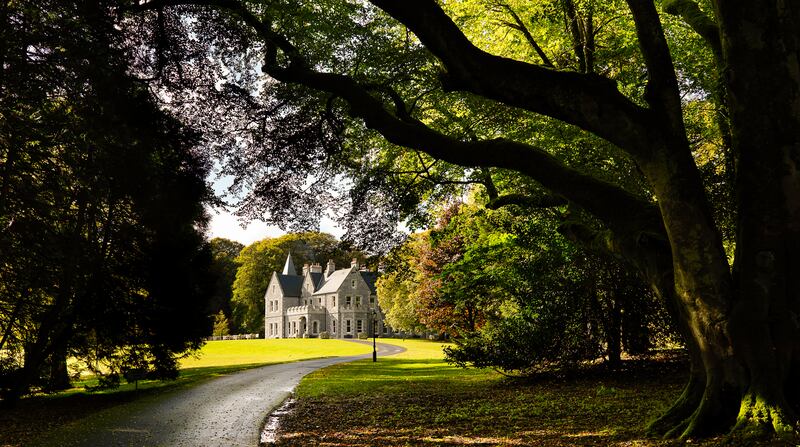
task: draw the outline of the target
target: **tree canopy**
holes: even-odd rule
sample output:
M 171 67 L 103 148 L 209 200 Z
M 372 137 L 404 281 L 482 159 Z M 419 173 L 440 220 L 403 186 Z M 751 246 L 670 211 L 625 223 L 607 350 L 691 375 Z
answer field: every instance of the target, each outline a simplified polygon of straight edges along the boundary
M 651 427 L 654 432 L 674 436 L 698 436 L 730 429 L 796 435 L 800 402 L 800 349 L 796 316 L 800 311 L 800 286 L 795 274 L 800 236 L 800 176 L 796 167 L 800 158 L 800 72 L 796 69 L 800 53 L 800 7 L 796 3 L 761 0 L 742 2 L 674 0 L 544 0 L 540 1 L 330 0 L 146 0 L 105 4 L 105 17 L 114 17 L 133 49 L 132 73 L 152 80 L 159 98 L 186 123 L 216 137 L 211 149 L 237 179 L 233 191 L 243 193 L 241 213 L 286 225 L 314 227 L 327 207 L 348 216 L 348 237 L 376 241 L 372 249 L 385 250 L 401 218 L 413 224 L 429 218 L 428 207 L 439 198 L 457 195 L 464 182 L 485 184 L 488 205 L 563 206 L 562 234 L 585 246 L 617 257 L 646 280 L 671 311 L 693 362 L 685 394 Z

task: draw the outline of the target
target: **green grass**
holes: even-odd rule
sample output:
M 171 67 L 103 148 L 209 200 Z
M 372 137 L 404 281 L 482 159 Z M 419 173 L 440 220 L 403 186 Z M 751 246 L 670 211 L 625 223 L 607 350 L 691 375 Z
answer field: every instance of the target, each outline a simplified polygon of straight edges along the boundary
M 488 369 L 459 369 L 444 362 L 440 343 L 417 340 L 387 340 L 380 341 L 406 347 L 408 351 L 396 356 L 336 365 L 314 372 L 302 380 L 296 391 L 297 400 L 294 410 L 282 422 L 281 446 L 319 445 L 326 446 L 387 446 L 424 445 L 449 446 L 472 445 L 534 445 L 539 446 L 618 445 L 654 446 L 677 445 L 671 442 L 647 439 L 642 436 L 647 422 L 668 407 L 681 390 L 686 373 L 685 364 L 678 361 L 665 362 L 655 361 L 620 371 L 609 371 L 601 367 L 571 376 L 543 376 L 533 380 L 511 379 Z
M 286 362 L 336 356 L 347 356 L 365 354 L 370 352 L 371 348 L 363 345 L 340 340 L 306 339 L 264 339 L 259 340 L 247 340 L 213 341 L 207 342 L 197 354 L 181 361 L 181 369 L 200 367 L 241 365 Z
M 484 381 L 501 377 L 492 371 L 473 369 L 465 370 L 451 366 L 444 361 L 442 349 L 446 344 L 414 339 L 405 340 L 393 339 L 381 339 L 381 343 L 392 344 L 406 348 L 405 352 L 388 357 L 379 358 L 375 364 L 371 359 L 328 367 L 314 372 L 302 380 L 296 391 L 297 397 L 316 397 L 328 395 L 337 395 L 344 396 L 368 393 L 387 393 L 409 387 L 415 387 L 450 379 L 455 379 L 468 385 L 472 381 Z
M 369 353 L 371 348 L 363 345 L 339 340 L 305 339 L 261 339 L 257 340 L 232 340 L 207 342 L 201 349 L 180 361 L 180 377 L 175 381 L 143 380 L 135 383 L 122 383 L 119 388 L 96 391 L 92 394 L 105 394 L 131 391 L 137 388 L 141 390 L 155 388 L 186 386 L 207 378 L 228 374 L 245 369 L 272 364 L 328 357 L 357 355 Z M 46 397 L 51 398 L 85 392 L 86 387 L 96 386 L 98 382 L 94 376 L 86 376 L 73 383 L 74 388 Z
M 208 342 L 195 354 L 182 360 L 179 379 L 172 381 L 142 380 L 138 382 L 138 389 L 131 383 L 123 383 L 119 388 L 88 393 L 83 386 L 98 384 L 94 377 L 85 377 L 73 384 L 74 388 L 56 394 L 32 396 L 22 400 L 15 409 L 0 411 L 0 447 L 26 445 L 27 441 L 44 432 L 115 406 L 134 402 L 145 397 L 187 387 L 208 379 L 263 365 L 335 356 L 347 356 L 371 353 L 371 346 L 337 340 L 304 339 L 237 340 Z

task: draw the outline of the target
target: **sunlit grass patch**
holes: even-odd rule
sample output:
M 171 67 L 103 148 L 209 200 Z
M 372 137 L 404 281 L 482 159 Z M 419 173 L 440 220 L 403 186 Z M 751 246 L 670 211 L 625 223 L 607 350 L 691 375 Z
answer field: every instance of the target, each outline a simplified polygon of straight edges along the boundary
M 240 340 L 212 341 L 208 342 L 194 355 L 181 360 L 181 369 L 198 367 L 244 365 L 262 363 L 274 363 L 303 360 L 315 358 L 356 355 L 369 353 L 372 349 L 364 345 L 340 340 L 328 339 L 259 339 L 257 340 Z
M 90 416 L 106 408 L 129 403 L 148 396 L 190 386 L 207 379 L 229 374 L 246 369 L 272 364 L 335 356 L 347 356 L 371 353 L 371 346 L 338 340 L 304 339 L 265 340 L 236 340 L 208 342 L 195 354 L 182 360 L 180 364 L 180 376 L 175 381 L 141 380 L 136 384 L 123 382 L 119 388 L 87 392 L 85 386 L 96 386 L 98 382 L 95 377 L 85 375 L 75 382 L 72 389 L 50 395 L 39 395 L 23 399 L 15 409 L 0 411 L 0 447 L 25 445 L 27 439 L 75 420 Z
M 558 375 L 544 376 L 532 380 L 510 379 L 492 370 L 482 369 L 459 369 L 443 361 L 442 344 L 418 340 L 388 340 L 380 341 L 406 347 L 408 351 L 394 356 L 333 366 L 315 372 L 303 379 L 296 392 L 298 398 L 294 412 L 283 420 L 280 445 L 371 446 L 433 445 L 438 446 L 501 445 L 571 446 L 575 445 L 664 446 L 680 445 L 674 442 L 648 439 L 642 436 L 646 424 L 661 411 L 665 410 L 680 392 L 686 372 L 684 363 L 658 360 L 624 372 L 608 371 L 601 365 L 588 372 L 568 377 Z M 712 440 L 697 445 L 714 445 Z

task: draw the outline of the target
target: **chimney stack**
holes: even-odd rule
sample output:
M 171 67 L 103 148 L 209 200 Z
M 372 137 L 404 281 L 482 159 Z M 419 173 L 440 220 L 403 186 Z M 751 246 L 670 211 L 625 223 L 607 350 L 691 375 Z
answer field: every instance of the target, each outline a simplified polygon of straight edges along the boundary
M 351 262 L 351 268 L 359 269 L 358 268 L 359 266 L 357 258 L 353 258 Z
M 326 267 L 325 276 L 326 278 L 332 274 L 336 269 L 335 262 L 331 259 L 330 258 L 328 262 Z
M 320 264 L 319 263 L 315 263 L 310 266 L 310 272 L 313 273 L 322 273 L 322 268 Z
M 304 277 L 305 276 L 309 273 L 309 269 L 310 265 L 309 263 L 305 263 L 303 267 L 302 273 Z

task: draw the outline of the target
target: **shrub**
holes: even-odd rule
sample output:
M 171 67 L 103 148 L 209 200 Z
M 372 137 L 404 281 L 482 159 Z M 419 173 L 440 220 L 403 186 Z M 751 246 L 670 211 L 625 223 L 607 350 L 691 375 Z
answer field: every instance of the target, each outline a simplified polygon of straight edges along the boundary
M 358 339 L 365 340 L 367 340 L 369 337 L 368 333 L 364 332 L 359 332 L 358 335 Z
M 319 333 L 319 338 L 322 339 L 330 339 L 330 333 L 326 331 L 324 331 Z

